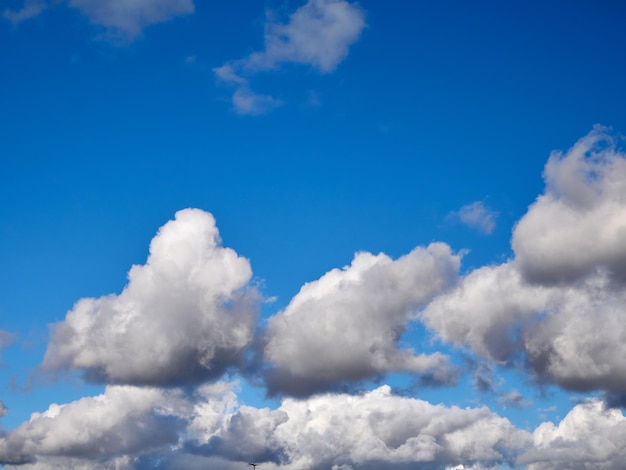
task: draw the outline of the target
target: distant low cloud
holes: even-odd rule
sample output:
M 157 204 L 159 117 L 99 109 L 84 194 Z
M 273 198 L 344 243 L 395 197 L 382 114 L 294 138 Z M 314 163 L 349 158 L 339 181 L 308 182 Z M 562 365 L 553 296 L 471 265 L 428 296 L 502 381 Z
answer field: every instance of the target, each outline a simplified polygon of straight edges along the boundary
M 512 243 L 515 258 L 501 265 L 482 267 L 468 274 L 455 288 L 434 300 L 422 313 L 422 320 L 443 339 L 458 345 L 468 345 L 480 355 L 501 363 L 512 363 L 521 358 L 537 380 L 580 391 L 603 390 L 618 394 L 626 391 L 626 345 L 623 340 L 626 335 L 626 274 L 626 154 L 618 150 L 607 129 L 597 127 L 565 154 L 554 153 L 545 168 L 546 189 L 514 228 Z
M 93 24 L 105 28 L 108 38 L 125 42 L 130 41 L 138 37 L 147 26 L 168 21 L 176 17 L 193 13 L 195 9 L 193 0 L 135 0 L 131 1 L 123 0 L 67 0 L 59 3 L 66 3 L 70 8 L 74 8 L 86 15 Z M 41 0 L 25 0 L 24 6 L 17 10 L 4 9 L 3 16 L 15 24 L 38 15 L 52 4 Z
M 262 96 L 264 101 L 275 104 L 280 101 L 266 95 L 257 95 L 250 90 L 248 76 L 261 72 L 275 69 L 282 64 L 293 63 L 308 65 L 324 73 L 331 73 L 348 54 L 350 46 L 357 41 L 366 25 L 364 13 L 358 5 L 344 0 L 309 0 L 306 4 L 297 9 L 285 23 L 275 21 L 270 13 L 265 26 L 264 50 L 250 54 L 246 58 L 230 62 L 214 69 L 215 76 L 223 82 L 229 83 L 237 87 L 233 97 L 233 107 L 238 114 L 259 114 L 271 111 L 275 106 L 250 106 L 250 100 L 241 100 L 242 96 Z
M 79 300 L 63 321 L 53 326 L 51 340 L 42 366 L 49 370 L 81 370 L 88 380 L 96 382 L 150 385 L 167 385 L 198 382 L 220 377 L 229 367 L 241 364 L 243 352 L 251 343 L 256 324 L 259 296 L 248 284 L 252 274 L 249 262 L 231 249 L 223 247 L 212 215 L 197 209 L 188 209 L 177 212 L 176 218 L 163 226 L 150 244 L 150 254 L 145 265 L 133 266 L 128 275 L 129 282 L 121 294 Z
M 496 225 L 495 221 L 498 214 L 494 211 L 485 206 L 484 201 L 477 201 L 461 207 L 458 211 L 451 213 L 449 217 L 457 220 L 471 228 L 488 235 L 492 233 Z
M 455 378 L 446 356 L 440 354 L 426 355 L 398 347 L 398 341 L 418 308 L 424 305 L 455 282 L 461 257 L 453 254 L 447 245 L 439 243 L 417 248 L 395 261 L 383 254 L 358 253 L 350 266 L 328 272 L 318 280 L 305 284 L 284 311 L 269 319 L 264 356 L 271 365 L 267 376 L 270 392 L 285 392 L 305 395 L 344 383 L 357 381 L 388 372 L 430 373 L 444 383 Z

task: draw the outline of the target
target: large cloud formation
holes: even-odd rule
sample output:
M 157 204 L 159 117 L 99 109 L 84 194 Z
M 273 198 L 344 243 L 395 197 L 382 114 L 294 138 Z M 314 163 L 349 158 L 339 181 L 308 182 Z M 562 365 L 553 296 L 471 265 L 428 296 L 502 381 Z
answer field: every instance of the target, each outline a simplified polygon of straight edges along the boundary
M 45 355 L 43 367 L 50 370 L 75 369 L 84 371 L 87 379 L 95 382 L 159 385 L 194 383 L 221 376 L 227 368 L 240 364 L 243 353 L 252 340 L 257 316 L 258 293 L 248 285 L 252 272 L 248 261 L 229 248 L 222 247 L 213 216 L 196 208 L 177 211 L 176 218 L 163 226 L 150 244 L 150 254 L 145 265 L 133 266 L 128 275 L 128 284 L 121 294 L 79 300 L 63 321 L 53 326 L 51 340 Z
M 395 261 L 383 254 L 358 253 L 349 267 L 332 270 L 316 281 L 304 285 L 285 310 L 269 319 L 264 357 L 273 364 L 268 376 L 270 392 L 285 391 L 294 394 L 306 394 L 324 389 L 345 381 L 356 381 L 387 372 L 439 373 L 442 382 L 451 379 L 446 357 L 440 354 L 428 355 L 416 355 L 412 350 L 399 348 L 398 341 L 416 310 L 455 281 L 461 258 L 453 254 L 446 244 L 436 243 L 425 248 L 419 247 Z
M 490 464 L 510 462 L 530 443 L 530 435 L 513 427 L 509 421 L 494 414 L 486 408 L 464 409 L 434 405 L 416 399 L 393 396 L 388 385 L 362 395 L 322 395 L 306 400 L 285 399 L 277 410 L 260 409 L 233 404 L 233 390 L 224 384 L 200 388 L 193 396 L 178 390 L 141 389 L 127 386 L 111 386 L 100 396 L 82 399 L 64 406 L 52 405 L 45 413 L 37 414 L 0 440 L 0 462 L 9 466 L 29 464 L 19 468 L 55 468 L 64 464 L 69 468 L 141 468 L 152 458 L 161 463 L 159 468 L 181 468 L 177 462 L 188 460 L 187 453 L 243 463 L 256 459 L 268 468 L 303 469 L 353 468 L 413 468 L 416 463 L 426 470 L 468 462 Z
M 332 72 L 347 55 L 351 45 L 356 42 L 365 26 L 364 14 L 357 4 L 342 0 L 310 0 L 305 4 L 296 10 L 286 23 L 277 22 L 270 17 L 265 26 L 264 51 L 253 53 L 243 59 L 232 61 L 214 69 L 215 76 L 222 81 L 237 86 L 232 99 L 234 110 L 240 114 L 263 114 L 281 105 L 281 101 L 268 95 L 259 94 L 252 91 L 245 76 L 263 71 L 272 70 L 285 63 L 297 63 L 311 66 L 324 73 Z
M 544 173 L 546 189 L 515 227 L 512 240 L 515 257 L 504 265 L 483 267 L 472 272 L 454 289 L 438 298 L 423 311 L 422 318 L 441 338 L 459 345 L 467 345 L 484 357 L 507 364 L 523 359 L 538 380 L 552 382 L 574 390 L 604 389 L 613 392 L 626 391 L 626 290 L 626 154 L 620 152 L 606 129 L 597 127 L 565 154 L 556 153 L 551 156 Z

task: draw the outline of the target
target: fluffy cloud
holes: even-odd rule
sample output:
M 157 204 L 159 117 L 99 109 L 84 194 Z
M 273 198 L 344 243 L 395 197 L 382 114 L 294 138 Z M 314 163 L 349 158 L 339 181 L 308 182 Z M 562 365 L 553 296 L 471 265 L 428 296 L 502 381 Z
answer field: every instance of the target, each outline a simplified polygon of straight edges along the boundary
M 273 364 L 268 376 L 270 392 L 283 391 L 298 394 L 307 394 L 349 381 L 355 381 L 392 371 L 441 374 L 441 380 L 450 380 L 450 374 L 447 359 L 444 355 L 416 355 L 413 350 L 400 348 L 397 343 L 416 310 L 455 281 L 461 257 L 452 254 L 446 244 L 432 244 L 426 248 L 419 247 L 395 261 L 383 254 L 358 253 L 350 266 L 328 272 L 318 280 L 304 285 L 285 310 L 269 319 L 264 355 Z
M 254 71 L 272 69 L 282 63 L 299 63 L 312 66 L 323 72 L 331 72 L 348 54 L 349 47 L 356 42 L 365 26 L 363 11 L 356 4 L 341 0 L 309 0 L 306 4 L 299 8 L 291 15 L 287 24 L 281 24 L 270 21 L 265 26 L 265 50 L 251 55 L 240 64 L 242 68 Z
M 391 395 L 388 385 L 362 395 L 320 395 L 307 400 L 286 399 L 277 410 L 237 407 L 231 385 L 222 383 L 202 387 L 192 394 L 177 390 L 163 390 L 110 385 L 103 394 L 64 405 L 52 405 L 0 439 L 0 462 L 34 470 L 49 468 L 100 469 L 178 468 L 202 468 L 200 461 L 192 456 L 206 456 L 203 463 L 220 458 L 226 463 L 258 461 L 268 468 L 300 469 L 345 468 L 409 468 L 419 464 L 421 468 L 440 468 L 465 462 L 493 465 L 513 459 L 529 442 L 530 434 L 515 429 L 509 421 L 494 414 L 485 408 L 465 409 L 430 404 L 420 400 Z
M 605 408 L 603 402 L 594 400 L 577 406 L 556 426 L 549 422 L 541 424 L 533 433 L 533 446 L 520 457 L 518 463 L 526 466 L 527 470 L 600 470 L 598 469 L 615 470 L 623 468 L 626 457 L 626 420 L 621 411 Z
M 194 13 L 194 4 L 192 0 L 104 0 L 67 0 L 67 4 L 83 13 L 96 25 L 104 27 L 112 38 L 121 39 L 126 41 L 134 39 L 139 36 L 145 27 L 170 20 L 178 16 Z M 34 17 L 41 13 L 47 6 L 46 2 L 39 0 L 25 0 L 24 6 L 18 10 L 5 10 L 2 15 L 14 23 Z
M 278 468 L 326 469 L 331 468 L 415 468 L 415 464 L 425 469 L 468 462 L 499 463 L 506 461 L 527 443 L 529 436 L 525 432 L 516 430 L 508 421 L 495 415 L 485 408 L 471 409 L 449 408 L 415 399 L 393 396 L 388 385 L 360 396 L 342 395 L 322 395 L 306 400 L 285 399 L 278 410 L 239 409 L 230 419 L 227 426 L 217 434 L 221 448 L 230 452 L 247 448 L 270 449 Z
M 109 458 L 123 454 L 132 454 L 178 441 L 177 422 L 163 410 L 159 409 L 159 403 L 164 400 L 163 392 L 153 389 L 144 389 L 122 386 L 111 386 L 100 396 L 84 398 L 67 405 L 51 405 L 46 412 L 33 414 L 30 421 L 24 423 L 0 439 L 0 464 L 22 464 L 32 462 L 39 456 L 52 456 L 96 460 L 100 458 Z
M 497 213 L 485 206 L 482 201 L 476 201 L 476 202 L 463 206 L 459 211 L 452 214 L 456 218 L 464 224 L 487 235 L 492 233 L 495 228 L 495 218 L 497 217 Z
M 527 279 L 534 283 L 549 284 L 579 280 L 599 270 L 607 272 L 621 283 L 626 282 L 626 155 L 617 150 L 612 138 L 606 129 L 597 126 L 592 132 L 578 142 L 564 155 L 558 151 L 552 154 L 544 170 L 546 189 L 516 226 L 513 235 L 512 244 L 519 267 Z
M 332 72 L 348 54 L 350 46 L 356 42 L 366 25 L 363 11 L 356 4 L 343 0 L 309 0 L 306 4 L 297 9 L 285 24 L 273 21 L 270 15 L 265 27 L 265 49 L 260 52 L 254 52 L 244 59 L 233 61 L 213 70 L 219 80 L 236 85 L 237 89 L 233 95 L 233 107 L 238 114 L 262 114 L 270 111 L 279 105 L 280 101 L 267 95 L 260 95 L 251 91 L 248 80 L 244 76 L 276 68 L 285 63 L 297 63 L 311 66 L 324 73 Z
M 231 249 L 222 247 L 213 216 L 196 208 L 178 211 L 176 218 L 163 226 L 150 244 L 150 254 L 145 265 L 134 265 L 128 274 L 129 282 L 121 294 L 79 300 L 63 321 L 52 327 L 52 337 L 42 365 L 48 370 L 75 369 L 84 371 L 87 379 L 98 382 L 158 385 L 167 385 L 198 382 L 218 377 L 229 367 L 239 363 L 243 352 L 252 340 L 257 314 L 258 293 L 247 286 L 251 273 L 249 262 Z
M 545 169 L 546 189 L 516 226 L 513 237 L 514 259 L 502 265 L 482 267 L 467 275 L 457 287 L 436 299 L 422 312 L 422 320 L 443 339 L 458 345 L 468 345 L 481 356 L 503 363 L 510 363 L 522 357 L 539 380 L 552 382 L 573 390 L 601 389 L 617 393 L 626 391 L 626 367 L 621 359 L 626 355 L 626 295 L 624 289 L 626 264 L 626 155 L 617 151 L 605 129 L 596 128 L 564 155 L 553 153 Z

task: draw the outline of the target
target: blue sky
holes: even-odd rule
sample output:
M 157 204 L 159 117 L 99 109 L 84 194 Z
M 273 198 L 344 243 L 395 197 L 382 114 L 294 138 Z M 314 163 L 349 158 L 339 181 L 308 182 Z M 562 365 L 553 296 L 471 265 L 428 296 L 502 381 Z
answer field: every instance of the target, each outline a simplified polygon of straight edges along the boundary
M 7 0 L 0 9 L 0 221 L 0 467 L 34 469 L 241 468 L 254 459 L 267 468 L 532 468 L 619 468 L 626 456 L 625 371 L 626 187 L 624 53 L 626 8 L 619 2 L 389 2 L 329 0 L 247 2 L 46 0 Z

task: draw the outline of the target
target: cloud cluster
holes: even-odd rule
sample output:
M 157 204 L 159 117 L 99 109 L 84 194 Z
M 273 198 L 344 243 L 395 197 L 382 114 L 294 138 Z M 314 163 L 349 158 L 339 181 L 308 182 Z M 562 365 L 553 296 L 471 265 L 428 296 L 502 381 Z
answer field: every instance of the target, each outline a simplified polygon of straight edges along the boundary
M 384 254 L 357 253 L 349 266 L 332 270 L 301 288 L 284 310 L 270 317 L 263 332 L 257 326 L 260 295 L 250 284 L 252 273 L 249 261 L 222 245 L 213 215 L 197 209 L 180 210 L 153 238 L 147 263 L 131 268 L 126 286 L 120 294 L 79 300 L 63 321 L 54 326 L 42 366 L 50 371 L 81 370 L 87 380 L 108 384 L 104 394 L 50 407 L 10 432 L 0 434 L 0 465 L 31 470 L 58 468 L 93 469 L 204 468 L 208 465 L 226 469 L 255 460 L 272 469 L 411 469 L 479 469 L 524 466 L 529 469 L 620 469 L 626 455 L 626 417 L 616 408 L 626 402 L 626 246 L 626 157 L 604 128 L 596 128 L 564 154 L 553 153 L 545 168 L 546 188 L 513 229 L 513 257 L 503 264 L 480 267 L 459 278 L 460 256 L 440 242 L 417 248 L 395 260 Z M 592 400 L 578 405 L 558 424 L 542 423 L 530 434 L 484 407 L 460 409 L 393 395 L 387 385 L 363 394 L 336 393 L 340 389 L 393 372 L 425 375 L 439 384 L 453 382 L 456 373 L 444 354 L 422 354 L 399 340 L 411 322 L 421 320 L 442 340 L 475 353 L 475 383 L 481 391 L 495 390 L 500 406 L 526 407 L 529 403 L 519 392 L 497 392 L 490 374 L 499 365 L 524 368 L 534 380 L 580 391 L 604 390 L 606 401 Z M 235 386 L 219 381 L 227 371 L 242 366 L 253 351 L 258 352 L 267 391 L 284 395 L 278 409 L 239 405 Z M 0 332 L 0 348 L 11 336 Z M 7 411 L 0 402 L 0 416 Z
M 234 110 L 239 114 L 263 114 L 281 105 L 282 101 L 267 95 L 255 93 L 250 88 L 247 76 L 260 72 L 274 69 L 285 63 L 295 63 L 308 65 L 324 73 L 332 72 L 347 55 L 351 45 L 356 42 L 365 26 L 364 14 L 357 4 L 342 0 L 309 0 L 306 4 L 297 9 L 289 18 L 286 23 L 275 22 L 270 14 L 265 27 L 264 50 L 250 54 L 246 58 L 230 62 L 214 69 L 217 78 L 236 87 L 232 100 Z
M 62 2 L 86 15 L 93 24 L 104 27 L 109 37 L 117 40 L 130 41 L 138 37 L 147 26 L 168 21 L 176 17 L 193 13 L 195 9 L 193 0 L 135 0 L 131 1 L 123 0 L 66 0 Z M 7 19 L 15 24 L 36 16 L 49 7 L 51 3 L 43 0 L 25 0 L 22 8 L 17 10 L 5 9 L 2 14 Z
M 503 265 L 482 267 L 468 274 L 458 286 L 433 301 L 422 313 L 422 320 L 443 339 L 458 345 L 468 345 L 481 356 L 510 365 L 519 360 L 523 360 L 538 380 L 551 382 L 575 390 L 606 390 L 620 393 L 626 390 L 625 342 L 626 334 L 626 222 L 626 154 L 619 151 L 606 129 L 597 127 L 565 154 L 556 153 L 551 156 L 544 173 L 546 189 L 515 227 L 512 240 L 515 257 Z
M 433 405 L 420 400 L 393 396 L 386 385 L 363 395 L 321 395 L 305 400 L 285 399 L 277 410 L 261 409 L 233 404 L 233 390 L 225 383 L 199 389 L 194 396 L 177 389 L 168 391 L 124 386 L 109 386 L 101 396 L 82 399 L 64 406 L 54 405 L 0 439 L 0 462 L 8 466 L 30 464 L 20 468 L 53 468 L 71 463 L 71 468 L 140 468 L 152 458 L 169 461 L 168 468 L 179 468 L 176 463 L 188 459 L 188 455 L 208 455 L 233 462 L 259 461 L 269 468 L 313 469 L 334 468 L 407 468 L 418 463 L 425 469 L 468 462 L 492 464 L 512 461 L 529 443 L 530 435 L 513 427 L 509 421 L 494 414 L 486 408 L 466 409 Z M 92 466 L 86 464 L 94 460 L 99 463 Z
M 419 247 L 395 261 L 383 254 L 358 253 L 350 266 L 330 271 L 316 281 L 305 284 L 286 309 L 269 319 L 264 354 L 273 367 L 268 373 L 269 392 L 281 391 L 296 394 L 306 394 L 324 389 L 345 381 L 356 381 L 389 372 L 431 373 L 443 381 L 448 381 L 453 377 L 446 357 L 440 354 L 417 356 L 413 350 L 399 348 L 398 342 L 414 313 L 455 281 L 461 258 L 453 254 L 446 244 L 436 243 L 425 248 Z
M 44 368 L 55 371 L 75 369 L 83 371 L 88 380 L 97 382 L 151 385 L 170 385 L 184 383 L 196 383 L 221 376 L 229 367 L 241 364 L 242 355 L 253 339 L 257 316 L 259 295 L 248 285 L 252 272 L 248 261 L 229 248 L 222 247 L 214 217 L 196 208 L 177 211 L 176 218 L 163 226 L 150 244 L 150 254 L 145 265 L 134 265 L 128 275 L 128 284 L 121 294 L 79 300 L 63 321 L 53 326 L 52 335 L 43 363 Z

